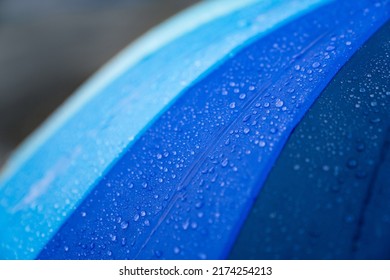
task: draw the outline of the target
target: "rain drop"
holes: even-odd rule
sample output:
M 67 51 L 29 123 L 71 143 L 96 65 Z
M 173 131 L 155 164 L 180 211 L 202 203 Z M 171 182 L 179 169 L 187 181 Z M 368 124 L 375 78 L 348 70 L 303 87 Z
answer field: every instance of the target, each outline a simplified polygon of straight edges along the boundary
M 123 229 L 127 229 L 129 224 L 127 223 L 129 222 L 123 221 L 121 224 L 121 228 Z
M 185 230 L 187 230 L 189 226 L 189 224 L 190 224 L 188 219 L 182 223 L 182 228 Z
M 289 93 L 292 93 L 296 90 L 294 88 L 290 88 L 286 91 Z
M 259 141 L 259 146 L 261 147 L 265 147 L 266 144 L 265 141 Z
M 225 167 L 228 165 L 228 160 L 226 157 L 221 163 L 222 166 Z
M 351 169 L 353 169 L 357 167 L 358 163 L 356 159 L 352 158 L 348 160 L 347 163 L 347 167 Z
M 318 62 L 314 62 L 312 65 L 313 68 L 318 68 L 320 65 L 320 63 Z
M 154 253 L 156 257 L 160 258 L 162 256 L 162 252 L 158 250 L 155 250 Z
M 179 254 L 180 252 L 180 248 L 178 247 L 174 247 L 173 251 L 174 251 L 175 254 Z
M 381 122 L 381 119 L 378 117 L 374 117 L 370 119 L 370 122 L 374 124 Z
M 360 152 L 364 151 L 365 147 L 365 144 L 363 143 L 358 143 L 356 146 L 356 151 Z
M 207 259 L 207 255 L 203 253 L 199 253 L 198 256 L 201 260 L 203 260 Z
M 284 102 L 282 100 L 278 99 L 277 99 L 275 104 L 276 108 L 277 106 L 278 108 L 283 106 Z
M 327 165 L 324 165 L 323 168 L 324 171 L 329 171 L 330 169 L 331 168 Z
M 202 208 L 203 204 L 201 201 L 199 201 L 195 203 L 195 207 L 198 209 Z

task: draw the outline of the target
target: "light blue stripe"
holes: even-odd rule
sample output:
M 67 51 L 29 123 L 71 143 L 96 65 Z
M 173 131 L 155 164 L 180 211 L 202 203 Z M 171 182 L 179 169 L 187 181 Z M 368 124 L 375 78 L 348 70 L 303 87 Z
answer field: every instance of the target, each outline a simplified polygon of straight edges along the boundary
M 5 173 L 0 189 L 0 258 L 33 258 L 62 224 L 65 219 L 90 191 L 96 181 L 147 126 L 178 97 L 180 93 L 230 54 L 235 48 L 240 48 L 252 39 L 264 34 L 295 16 L 328 1 L 323 0 L 281 1 L 262 1 L 249 5 L 252 1 L 245 1 L 245 8 L 230 1 L 207 2 L 197 7 L 191 19 L 191 11 L 170 23 L 166 24 L 161 33 L 157 31 L 122 54 L 84 87 L 27 143 Z M 232 10 L 226 9 L 223 14 L 218 10 L 218 6 L 226 6 L 227 2 L 231 3 Z M 176 34 L 163 43 L 155 43 L 171 32 Z M 194 23 L 183 29 L 186 17 L 190 18 Z M 211 16 L 196 20 L 202 12 Z

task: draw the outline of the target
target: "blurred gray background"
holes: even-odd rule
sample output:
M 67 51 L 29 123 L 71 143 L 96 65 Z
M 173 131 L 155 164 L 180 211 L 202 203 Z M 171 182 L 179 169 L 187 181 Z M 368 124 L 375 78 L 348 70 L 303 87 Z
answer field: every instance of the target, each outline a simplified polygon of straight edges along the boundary
M 0 166 L 13 149 L 46 118 L 81 84 L 100 67 L 128 44 L 154 26 L 185 8 L 199 1 L 195 0 L 0 0 Z

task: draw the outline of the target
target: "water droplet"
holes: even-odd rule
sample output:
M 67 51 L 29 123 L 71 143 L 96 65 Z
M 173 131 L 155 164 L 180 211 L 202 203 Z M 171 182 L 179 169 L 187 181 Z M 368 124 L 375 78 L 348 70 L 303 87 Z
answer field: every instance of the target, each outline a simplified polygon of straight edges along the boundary
M 222 166 L 225 167 L 228 165 L 228 160 L 226 157 L 221 163 Z
M 83 217 L 86 217 L 86 212 L 81 212 L 81 216 Z
M 163 156 L 159 153 L 156 155 L 157 159 L 161 159 L 162 157 Z
M 363 143 L 357 143 L 356 147 L 356 151 L 360 152 L 364 151 L 365 147 L 365 144 Z
M 282 100 L 278 99 L 277 99 L 275 104 L 276 108 L 277 106 L 278 108 L 283 106 L 284 102 Z
M 239 95 L 239 99 L 242 100 L 246 98 L 246 94 L 243 93 Z
M 245 133 L 243 134 L 248 134 L 250 131 L 250 129 L 246 127 L 245 127 L 243 131 Z
M 160 258 L 162 256 L 162 252 L 158 250 L 155 250 L 154 253 L 156 257 Z
M 234 109 L 236 106 L 235 102 L 231 102 L 233 103 L 230 103 L 229 107 L 232 109 Z
M 179 254 L 180 252 L 180 248 L 176 246 L 176 248 L 175 246 L 173 250 L 175 254 Z
M 127 229 L 129 224 L 127 223 L 129 222 L 123 221 L 121 224 L 121 228 L 123 229 Z
M 187 230 L 189 226 L 190 222 L 189 224 L 189 219 L 188 219 L 182 223 L 182 228 L 185 230 Z
M 367 177 L 367 172 L 363 170 L 358 170 L 355 175 L 356 178 L 359 179 L 363 179 Z
M 348 223 L 352 223 L 354 220 L 354 216 L 352 215 L 349 215 L 345 216 L 345 222 Z
M 312 65 L 313 68 L 318 68 L 320 65 L 320 63 L 318 62 L 314 62 Z
M 378 117 L 374 117 L 370 119 L 370 122 L 374 124 L 381 122 L 381 119 Z
M 294 88 L 290 88 L 288 89 L 287 90 L 288 93 L 292 93 L 296 90 Z
M 251 117 L 251 115 L 247 115 L 243 118 L 243 122 L 247 122 Z
M 335 49 L 335 47 L 333 46 L 328 46 L 326 49 L 326 51 L 331 51 Z
M 331 168 L 327 165 L 324 165 L 323 168 L 324 171 L 329 171 L 330 169 Z
M 259 141 L 259 146 L 261 147 L 265 147 L 266 144 L 265 141 Z
M 207 259 L 207 255 L 203 253 L 199 253 L 198 256 L 201 260 L 206 260 Z
M 140 217 L 139 214 L 135 214 L 133 219 L 134 221 L 138 221 Z
M 351 169 L 353 169 L 357 167 L 358 165 L 358 163 L 356 159 L 352 158 L 348 160 L 347 163 L 347 167 Z
M 273 212 L 269 214 L 269 218 L 271 219 L 275 219 L 277 217 L 277 213 Z
M 146 213 L 145 211 L 141 211 L 140 214 L 141 217 L 143 217 L 147 214 Z
M 203 204 L 201 201 L 199 201 L 195 203 L 195 207 L 198 209 L 202 208 Z
M 347 41 L 345 44 L 348 46 L 349 46 L 353 43 L 351 41 Z

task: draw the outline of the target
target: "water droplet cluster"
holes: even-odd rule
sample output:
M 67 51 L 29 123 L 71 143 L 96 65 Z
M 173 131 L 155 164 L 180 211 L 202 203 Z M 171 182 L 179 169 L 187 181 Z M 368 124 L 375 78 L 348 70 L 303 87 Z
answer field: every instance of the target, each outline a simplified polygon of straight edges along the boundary
M 357 15 L 353 21 L 342 12 L 346 10 L 360 11 L 359 7 L 343 2 L 337 10 L 333 5 L 326 6 L 283 27 L 236 53 L 202 80 L 190 87 L 127 151 L 97 185 L 67 222 L 54 237 L 41 254 L 42 259 L 48 256 L 59 258 L 164 258 L 221 258 L 229 245 L 231 236 L 246 214 L 247 206 L 257 195 L 261 186 L 290 133 L 316 98 L 357 46 L 356 42 L 360 39 L 355 32 L 358 28 L 368 28 L 364 17 Z M 350 156 L 342 168 L 329 161 L 322 162 L 318 167 L 322 172 L 338 174 L 338 180 L 343 180 L 342 171 L 360 172 L 360 158 L 349 152 Z M 307 156 L 300 162 L 293 165 L 292 172 L 303 172 L 310 177 L 311 158 Z M 280 225 L 286 218 L 274 211 L 268 217 L 279 222 L 281 234 L 287 238 L 289 229 Z M 315 133 L 319 125 L 311 125 L 311 133 L 304 133 L 302 137 L 315 141 L 321 134 Z M 325 147 L 332 153 L 346 152 L 333 140 Z M 322 235 L 314 223 L 309 232 L 312 237 Z M 337 18 L 337 22 L 318 17 L 322 13 L 328 13 Z M 277 206 L 290 198 L 279 193 Z M 346 215 L 344 220 L 352 224 L 355 219 L 354 215 Z M 65 253 L 56 249 L 64 244 L 71 249 Z M 320 119 L 324 124 L 327 120 L 329 112 L 323 112 Z M 363 150 L 369 149 L 369 143 L 363 139 Z M 371 121 L 373 126 L 381 121 Z M 75 246 L 82 250 L 71 250 Z M 314 147 L 320 151 L 324 147 Z M 273 248 L 264 248 L 273 252 Z
M 320 96 L 294 131 L 272 171 L 261 193 L 232 253 L 232 258 L 271 259 L 379 259 L 389 259 L 390 209 L 390 113 L 390 66 L 389 62 L 390 52 L 390 24 L 388 23 L 363 46 L 343 68 Z

